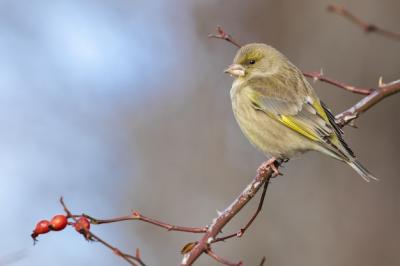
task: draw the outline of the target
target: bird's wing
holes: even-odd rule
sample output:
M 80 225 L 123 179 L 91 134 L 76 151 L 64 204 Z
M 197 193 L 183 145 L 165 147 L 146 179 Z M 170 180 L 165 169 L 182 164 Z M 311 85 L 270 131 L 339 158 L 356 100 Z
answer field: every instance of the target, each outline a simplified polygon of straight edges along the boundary
M 349 154 L 353 156 L 352 152 L 343 140 L 341 136 L 342 132 L 339 127 L 335 124 L 334 117 L 318 98 L 311 96 L 310 89 L 302 79 L 298 79 L 279 81 L 283 79 L 261 79 L 255 79 L 247 84 L 248 89 L 245 92 L 255 108 L 260 110 L 279 121 L 286 126 L 307 138 L 327 145 L 332 148 L 342 156 L 344 155 L 340 148 L 342 145 Z

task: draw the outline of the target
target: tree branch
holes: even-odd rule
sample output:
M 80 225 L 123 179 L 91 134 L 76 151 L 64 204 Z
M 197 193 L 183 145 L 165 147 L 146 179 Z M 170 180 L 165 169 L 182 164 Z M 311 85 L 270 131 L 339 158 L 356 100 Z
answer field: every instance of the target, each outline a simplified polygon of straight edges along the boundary
M 207 232 L 208 227 L 187 227 L 174 225 L 156 220 L 145 216 L 141 214 L 137 211 L 133 211 L 131 215 L 107 219 L 98 219 L 93 217 L 86 214 L 77 215 L 72 213 L 68 208 L 65 203 L 63 197 L 61 197 L 60 202 L 66 214 L 67 218 L 70 218 L 77 222 L 79 218 L 84 217 L 88 219 L 90 223 L 96 225 L 126 221 L 131 221 L 135 220 L 140 221 L 154 225 L 163 228 L 167 229 L 169 231 L 176 231 L 192 233 L 203 233 Z M 139 249 L 136 250 L 136 254 L 135 256 L 122 252 L 117 248 L 113 246 L 93 233 L 89 229 L 81 228 L 84 230 L 83 234 L 87 240 L 92 241 L 96 241 L 102 244 L 113 251 L 113 253 L 120 257 L 126 261 L 131 265 L 136 266 L 138 265 L 145 266 L 144 262 L 140 259 L 140 253 Z
M 260 198 L 259 204 L 255 212 L 250 219 L 246 225 L 237 232 L 229 235 L 217 238 L 211 243 L 214 243 L 224 241 L 231 238 L 236 237 L 242 237 L 246 231 L 251 225 L 256 218 L 259 213 L 261 212 L 263 205 L 269 182 L 265 182 L 264 185 L 261 197 Z
M 399 92 L 400 90 L 400 80 L 396 80 L 388 84 L 381 84 L 375 89 L 371 91 L 369 95 L 363 98 L 358 102 L 354 105 L 340 114 L 336 115 L 335 119 L 337 124 L 342 127 L 348 124 L 375 105 L 385 98 Z
M 176 231 L 192 233 L 203 233 L 207 231 L 207 227 L 189 227 L 174 225 L 160 221 L 157 220 L 143 215 L 137 211 L 133 211 L 131 215 L 118 217 L 109 219 L 100 219 L 94 218 L 86 214 L 79 215 L 75 215 L 73 216 L 78 217 L 82 216 L 88 218 L 92 224 L 102 224 L 119 222 L 124 221 L 129 221 L 136 220 L 144 222 L 163 228 L 167 229 L 169 231 Z
M 371 88 L 365 88 L 353 86 L 333 79 L 325 76 L 324 75 L 321 70 L 320 72 L 312 71 L 314 72 L 303 72 L 303 75 L 307 77 L 311 78 L 315 81 L 319 81 L 327 83 L 342 89 L 352 92 L 356 94 L 367 95 L 368 95 L 374 90 Z
M 398 32 L 391 31 L 387 30 L 365 21 L 359 17 L 355 15 L 343 6 L 331 4 L 332 5 L 328 5 L 327 9 L 328 11 L 339 15 L 343 17 L 348 19 L 348 20 L 362 28 L 365 33 L 374 33 L 379 34 L 387 38 L 389 38 L 393 40 L 400 41 L 400 33 Z
M 231 35 L 224 31 L 222 27 L 221 26 L 217 26 L 216 31 L 217 32 L 213 34 L 209 34 L 208 37 L 211 38 L 221 39 L 227 41 L 232 44 L 239 48 L 242 46 L 243 45 L 241 45 L 233 39 Z
M 237 263 L 233 263 L 221 257 L 216 254 L 210 249 L 209 249 L 205 251 L 205 253 L 214 259 L 221 264 L 229 266 L 241 266 L 244 264 L 241 262 Z
M 257 174 L 252 181 L 242 192 L 235 200 L 235 201 L 213 220 L 207 231 L 198 243 L 194 247 L 191 251 L 185 254 L 182 260 L 181 265 L 192 265 L 198 258 L 203 253 L 209 250 L 209 245 L 215 240 L 217 236 L 228 222 L 251 200 L 255 195 L 259 189 L 263 186 L 265 182 L 269 182 L 269 180 L 273 175 L 273 170 L 269 167 L 264 165 L 260 167 Z

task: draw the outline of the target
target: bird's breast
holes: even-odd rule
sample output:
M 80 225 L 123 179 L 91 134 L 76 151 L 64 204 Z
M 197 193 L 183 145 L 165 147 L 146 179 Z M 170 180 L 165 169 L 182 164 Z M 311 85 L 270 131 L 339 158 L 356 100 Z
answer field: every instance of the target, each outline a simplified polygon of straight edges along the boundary
M 255 109 L 251 101 L 246 95 L 244 90 L 232 87 L 231 92 L 232 107 L 234 115 L 243 133 L 253 145 L 265 154 L 279 158 L 289 158 L 294 156 L 307 150 L 305 145 L 303 148 L 303 146 L 305 139 L 297 133 L 287 127 L 271 116 L 265 113 L 264 111 Z

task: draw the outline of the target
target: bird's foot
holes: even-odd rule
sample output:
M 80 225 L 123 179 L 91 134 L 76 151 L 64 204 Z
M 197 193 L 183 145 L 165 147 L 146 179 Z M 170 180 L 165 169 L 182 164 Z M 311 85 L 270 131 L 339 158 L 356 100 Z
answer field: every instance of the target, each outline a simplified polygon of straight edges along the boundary
M 279 159 L 277 159 L 274 157 L 272 157 L 272 158 L 266 161 L 258 168 L 258 172 L 262 172 L 269 168 L 271 168 L 274 174 L 273 178 L 280 175 L 284 175 L 278 170 L 278 167 L 281 163 Z

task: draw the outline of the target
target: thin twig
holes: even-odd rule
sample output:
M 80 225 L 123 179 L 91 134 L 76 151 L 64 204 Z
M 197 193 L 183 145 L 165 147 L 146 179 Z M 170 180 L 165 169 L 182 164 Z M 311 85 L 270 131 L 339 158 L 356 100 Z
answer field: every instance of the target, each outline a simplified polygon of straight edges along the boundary
M 231 35 L 224 31 L 222 27 L 221 26 L 217 26 L 216 31 L 217 32 L 213 34 L 209 34 L 208 37 L 211 38 L 222 39 L 229 42 L 230 43 L 234 45 L 239 48 L 242 46 L 239 43 L 233 39 Z
M 354 105 L 340 114 L 336 115 L 335 119 L 337 124 L 342 127 L 348 124 L 375 105 L 381 101 L 385 98 L 394 94 L 400 92 L 400 80 L 396 80 L 388 84 L 382 84 L 376 89 L 372 90 L 370 94 L 362 99 Z
M 207 227 L 190 227 L 180 226 L 174 225 L 157 220 L 143 215 L 137 211 L 133 211 L 131 215 L 118 217 L 109 219 L 98 219 L 90 216 L 86 214 L 78 215 L 73 215 L 78 217 L 81 216 L 88 218 L 92 224 L 103 224 L 119 222 L 124 221 L 129 221 L 136 220 L 141 221 L 152 224 L 159 227 L 167 229 L 169 231 L 176 231 L 192 233 L 203 233 L 207 231 Z
M 224 241 L 233 237 L 242 237 L 246 231 L 251 225 L 259 213 L 261 212 L 263 205 L 267 189 L 270 182 L 265 182 L 264 185 L 262 194 L 260 198 L 259 204 L 255 212 L 252 216 L 251 218 L 246 225 L 237 232 L 226 236 L 216 238 L 212 243 L 214 243 Z
M 221 264 L 229 266 L 241 266 L 244 264 L 241 261 L 237 263 L 233 263 L 219 256 L 215 253 L 214 253 L 210 248 L 206 250 L 205 253 L 214 259 Z
M 141 260 L 140 256 L 135 256 L 122 252 L 117 248 L 113 246 L 93 233 L 89 230 L 84 228 L 85 232 L 85 238 L 89 240 L 93 240 L 98 242 L 102 244 L 111 250 L 115 254 L 123 259 L 128 263 L 133 266 L 142 265 L 140 266 L 145 266 L 144 262 Z M 75 222 L 77 222 L 77 218 L 75 214 L 74 216 L 67 207 L 62 197 L 61 196 L 60 201 L 61 205 L 63 206 L 64 210 L 68 217 L 72 218 Z M 140 254 L 138 251 L 135 253 Z
M 347 84 L 333 79 L 325 76 L 322 72 L 323 71 L 318 72 L 314 71 L 315 72 L 303 72 L 303 75 L 307 77 L 311 78 L 315 81 L 319 81 L 324 82 L 345 90 L 348 91 L 355 93 L 355 94 L 368 95 L 373 91 L 373 89 L 367 88 L 358 87 L 350 85 Z
M 328 5 L 327 10 L 331 12 L 339 15 L 345 18 L 362 28 L 364 32 L 369 33 L 374 33 L 379 34 L 387 38 L 394 39 L 392 40 L 400 41 L 400 33 L 398 32 L 390 31 L 377 26 L 377 25 L 372 24 L 367 22 L 354 14 L 344 7 L 339 5 L 335 5 L 331 4 L 332 5 Z

